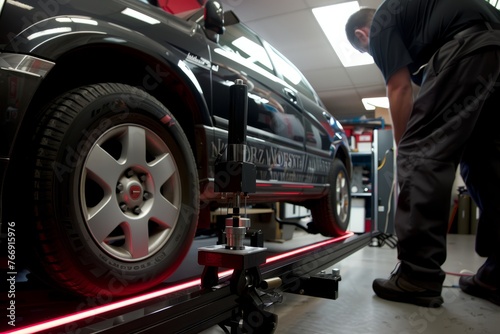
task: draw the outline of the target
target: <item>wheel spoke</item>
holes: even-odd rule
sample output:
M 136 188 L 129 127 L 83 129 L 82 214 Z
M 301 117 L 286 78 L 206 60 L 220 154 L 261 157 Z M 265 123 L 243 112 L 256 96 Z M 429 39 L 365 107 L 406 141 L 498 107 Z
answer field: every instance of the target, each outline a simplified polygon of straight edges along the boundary
M 176 171 L 176 166 L 170 154 L 164 154 L 153 161 L 149 164 L 150 170 L 152 177 L 158 185 L 165 183 Z
M 164 228 L 170 228 L 174 226 L 178 216 L 179 212 L 179 208 L 176 207 L 166 199 L 160 195 L 155 202 L 154 206 L 151 208 L 150 215 L 151 219 L 157 223 Z
M 117 161 L 107 152 L 99 145 L 95 145 L 95 146 L 90 153 L 85 165 L 87 172 L 91 173 L 93 179 L 97 182 L 103 187 L 107 186 L 108 190 L 112 188 L 114 184 L 116 184 L 118 176 L 119 176 L 122 169 L 122 167 L 118 161 Z
M 136 220 L 129 220 L 125 225 L 126 227 L 124 228 L 126 240 L 126 246 L 131 255 L 132 259 L 142 258 L 148 255 L 149 251 L 149 238 L 148 223 L 148 219 L 143 217 L 143 218 Z
M 87 210 L 87 221 L 91 232 L 94 236 L 98 242 L 103 242 L 104 240 L 121 222 L 118 218 L 123 216 L 116 205 L 113 205 L 113 201 L 111 201 L 111 196 L 104 199 L 96 206 Z
M 127 127 L 127 131 L 122 143 L 124 148 L 122 154 L 122 158 L 129 164 L 144 164 L 146 160 L 146 133 L 144 129 L 138 127 L 132 126 Z

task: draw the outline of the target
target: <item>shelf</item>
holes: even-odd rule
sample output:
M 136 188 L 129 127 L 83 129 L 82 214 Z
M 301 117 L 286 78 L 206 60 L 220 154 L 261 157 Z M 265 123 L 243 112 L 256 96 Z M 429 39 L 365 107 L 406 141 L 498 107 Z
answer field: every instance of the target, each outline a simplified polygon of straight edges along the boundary
M 379 117 L 377 118 L 368 118 L 370 119 L 364 118 L 344 119 L 339 121 L 342 125 L 345 128 L 349 126 L 360 127 L 374 129 L 384 129 L 385 125 L 385 122 L 383 117 Z
M 370 156 L 374 153 L 372 152 L 359 152 L 351 151 L 351 156 L 355 157 L 358 156 Z

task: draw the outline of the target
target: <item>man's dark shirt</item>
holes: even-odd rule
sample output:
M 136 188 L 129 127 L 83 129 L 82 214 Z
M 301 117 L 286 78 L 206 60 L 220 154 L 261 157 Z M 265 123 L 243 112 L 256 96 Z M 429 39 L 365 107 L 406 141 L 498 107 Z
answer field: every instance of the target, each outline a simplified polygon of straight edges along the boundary
M 412 74 L 417 72 L 443 44 L 452 39 L 455 34 L 480 22 L 487 22 L 500 23 L 500 11 L 484 0 L 385 0 L 379 7 L 374 16 L 370 32 L 370 52 L 381 71 L 387 84 L 389 79 L 395 72 L 406 65 Z M 412 80 L 418 84 L 420 84 L 416 74 Z

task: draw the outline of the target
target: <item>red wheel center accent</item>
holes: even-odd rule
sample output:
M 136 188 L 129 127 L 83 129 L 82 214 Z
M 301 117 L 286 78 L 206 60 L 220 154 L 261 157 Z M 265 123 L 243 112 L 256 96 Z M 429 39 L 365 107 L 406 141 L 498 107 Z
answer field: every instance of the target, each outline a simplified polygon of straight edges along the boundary
M 129 189 L 129 193 L 130 197 L 132 200 L 136 200 L 140 197 L 142 192 L 142 188 L 138 185 L 132 185 Z

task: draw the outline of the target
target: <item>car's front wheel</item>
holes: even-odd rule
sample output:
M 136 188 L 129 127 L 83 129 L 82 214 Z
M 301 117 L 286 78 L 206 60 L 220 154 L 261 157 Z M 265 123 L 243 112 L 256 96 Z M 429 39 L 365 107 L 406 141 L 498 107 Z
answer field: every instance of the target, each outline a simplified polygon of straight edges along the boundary
M 334 159 L 331 165 L 329 175 L 329 190 L 328 195 L 316 201 L 310 206 L 311 214 L 313 219 L 314 229 L 326 236 L 340 236 L 345 234 L 349 224 L 351 204 L 351 197 L 350 182 L 345 165 L 338 159 Z
M 150 288 L 166 278 L 180 265 L 193 240 L 198 216 L 199 194 L 196 165 L 188 140 L 173 116 L 160 102 L 141 90 L 121 84 L 95 84 L 67 92 L 48 107 L 35 136 L 34 167 L 34 195 L 37 251 L 45 273 L 60 286 L 83 295 L 107 294 L 113 296 L 127 295 Z

